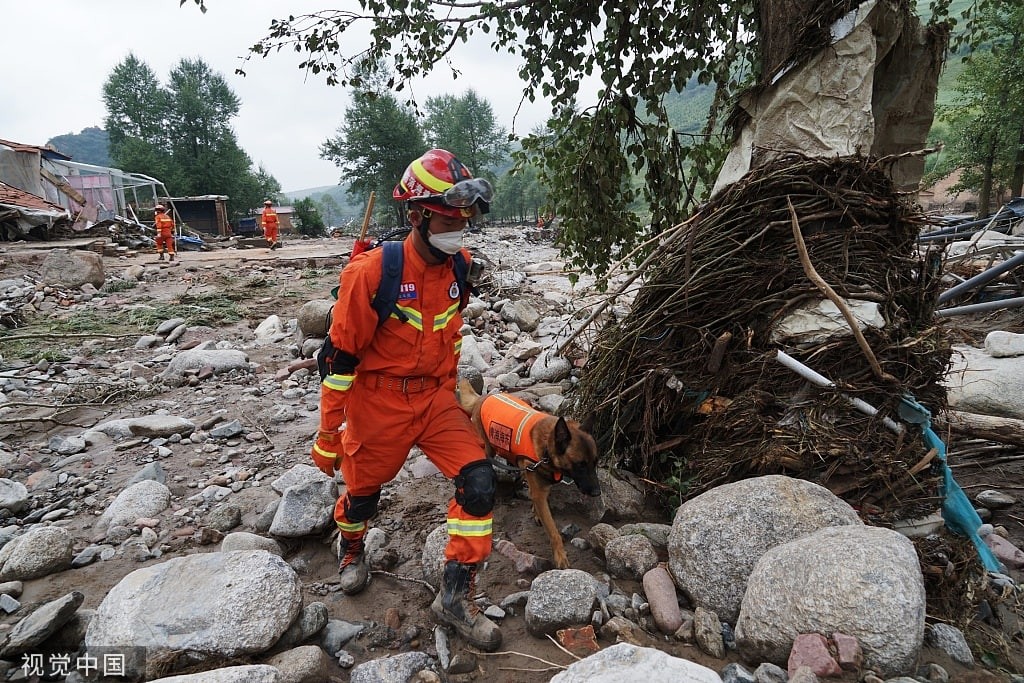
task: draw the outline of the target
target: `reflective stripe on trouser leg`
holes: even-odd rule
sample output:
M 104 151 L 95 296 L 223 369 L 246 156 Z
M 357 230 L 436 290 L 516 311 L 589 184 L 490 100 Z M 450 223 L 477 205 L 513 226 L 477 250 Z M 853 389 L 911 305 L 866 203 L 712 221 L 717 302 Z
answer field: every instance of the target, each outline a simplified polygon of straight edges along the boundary
M 450 538 L 445 550 L 445 560 L 454 560 L 464 564 L 476 564 L 482 562 L 490 555 L 492 546 L 492 514 L 488 514 L 482 517 L 477 517 L 469 514 L 453 499 L 448 502 L 447 531 Z
M 354 496 L 347 492 L 339 497 L 335 505 L 334 518 L 343 537 L 351 539 L 358 538 L 365 534 L 368 520 L 373 517 L 376 513 L 380 495 L 379 491 L 374 494 L 366 496 Z

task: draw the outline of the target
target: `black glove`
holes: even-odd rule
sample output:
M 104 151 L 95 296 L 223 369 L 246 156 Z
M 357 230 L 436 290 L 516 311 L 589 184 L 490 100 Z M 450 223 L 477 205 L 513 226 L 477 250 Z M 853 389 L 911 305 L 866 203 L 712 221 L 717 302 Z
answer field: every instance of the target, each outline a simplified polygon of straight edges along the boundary
M 329 375 L 343 375 L 354 374 L 359 359 L 354 356 L 335 347 L 328 335 L 316 356 L 319 373 L 322 381 Z

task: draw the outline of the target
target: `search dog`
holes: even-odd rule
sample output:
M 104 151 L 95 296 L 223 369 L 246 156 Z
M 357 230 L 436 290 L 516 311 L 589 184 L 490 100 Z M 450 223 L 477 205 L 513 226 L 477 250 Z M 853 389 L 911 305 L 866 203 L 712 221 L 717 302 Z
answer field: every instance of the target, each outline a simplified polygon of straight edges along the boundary
M 467 379 L 461 378 L 458 385 L 459 404 L 470 416 L 472 424 L 485 443 L 485 453 L 493 465 L 495 456 L 500 456 L 521 473 L 526 480 L 536 519 L 547 533 L 553 551 L 555 567 L 565 570 L 569 565 L 561 536 L 555 525 L 548 503 L 551 485 L 569 476 L 584 495 L 595 497 L 601 494 L 597 473 L 598 454 L 595 441 L 591 435 L 593 419 L 589 416 L 583 424 L 536 410 L 520 399 L 504 393 L 479 396 Z

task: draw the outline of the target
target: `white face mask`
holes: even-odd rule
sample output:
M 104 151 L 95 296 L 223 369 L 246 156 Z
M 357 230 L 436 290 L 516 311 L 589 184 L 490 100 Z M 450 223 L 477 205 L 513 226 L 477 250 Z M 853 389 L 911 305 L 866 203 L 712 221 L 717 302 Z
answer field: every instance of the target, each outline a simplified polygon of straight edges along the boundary
M 441 251 L 447 254 L 452 255 L 458 252 L 461 248 L 463 244 L 463 231 L 456 231 L 437 234 L 430 233 L 428 238 L 431 245 Z

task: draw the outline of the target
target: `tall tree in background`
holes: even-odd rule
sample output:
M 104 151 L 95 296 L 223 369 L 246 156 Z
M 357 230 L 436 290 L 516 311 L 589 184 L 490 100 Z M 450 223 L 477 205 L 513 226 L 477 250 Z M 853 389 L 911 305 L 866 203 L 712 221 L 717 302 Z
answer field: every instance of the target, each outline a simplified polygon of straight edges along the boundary
M 979 194 L 978 213 L 984 217 L 993 211 L 993 194 L 1000 189 L 1008 189 L 1011 196 L 1020 196 L 1024 182 L 1024 50 L 1021 43 L 1024 38 L 1024 5 L 1013 2 L 996 3 L 981 15 L 981 24 L 986 34 L 992 36 L 991 50 L 979 50 L 968 56 L 966 66 L 957 79 L 957 96 L 951 106 L 939 109 L 939 117 L 948 125 L 949 141 L 949 155 L 943 166 L 949 171 L 960 168 L 964 171 L 953 190 L 977 190 Z
M 240 102 L 221 75 L 215 72 L 201 59 L 183 59 L 170 73 L 168 88 L 163 88 L 151 68 L 130 53 L 111 73 L 104 85 L 103 95 L 107 110 L 105 124 L 110 137 L 112 162 L 125 171 L 142 173 L 160 179 L 172 196 L 217 194 L 229 196 L 228 211 L 237 217 L 260 205 L 264 198 L 279 195 L 281 188 L 277 180 L 262 166 L 255 170 L 249 157 L 239 146 L 230 122 L 238 114 Z
M 494 178 L 493 167 L 505 161 L 509 152 L 509 144 L 506 130 L 497 124 L 492 107 L 487 100 L 479 97 L 474 90 L 469 89 L 460 97 L 446 94 L 441 96 L 428 98 L 425 103 L 426 120 L 424 127 L 429 145 L 451 151 L 476 174 Z
M 352 92 L 352 105 L 346 110 L 344 121 L 336 135 L 328 139 L 321 145 L 320 156 L 335 163 L 350 183 L 348 194 L 356 201 L 365 199 L 373 190 L 379 198 L 390 198 L 393 189 L 409 163 L 426 151 L 423 135 L 411 110 L 401 105 L 391 93 L 378 94 L 375 90 L 383 90 L 382 84 L 392 77 L 376 64 L 367 62 L 360 65 L 359 89 Z M 398 225 L 404 223 L 404 209 L 391 202 L 380 202 L 376 206 L 389 207 Z
M 188 195 L 211 194 L 223 194 L 231 196 L 239 189 L 239 180 L 245 177 L 252 165 L 250 158 L 239 146 L 229 121 L 239 112 L 240 102 L 221 75 L 216 73 L 201 59 L 184 59 L 171 71 L 169 87 L 168 131 L 173 158 L 183 173 L 183 192 Z
M 105 82 L 102 90 L 107 112 L 104 123 L 110 139 L 110 155 L 114 165 L 125 171 L 142 173 L 156 177 L 170 187 L 180 178 L 171 160 L 166 127 L 166 119 L 169 107 L 168 94 L 161 86 L 155 72 L 145 63 L 130 52 L 127 57 L 115 67 Z
M 330 194 L 323 194 L 318 201 L 319 209 L 324 219 L 329 226 L 336 226 L 341 216 L 341 208 L 337 201 Z

